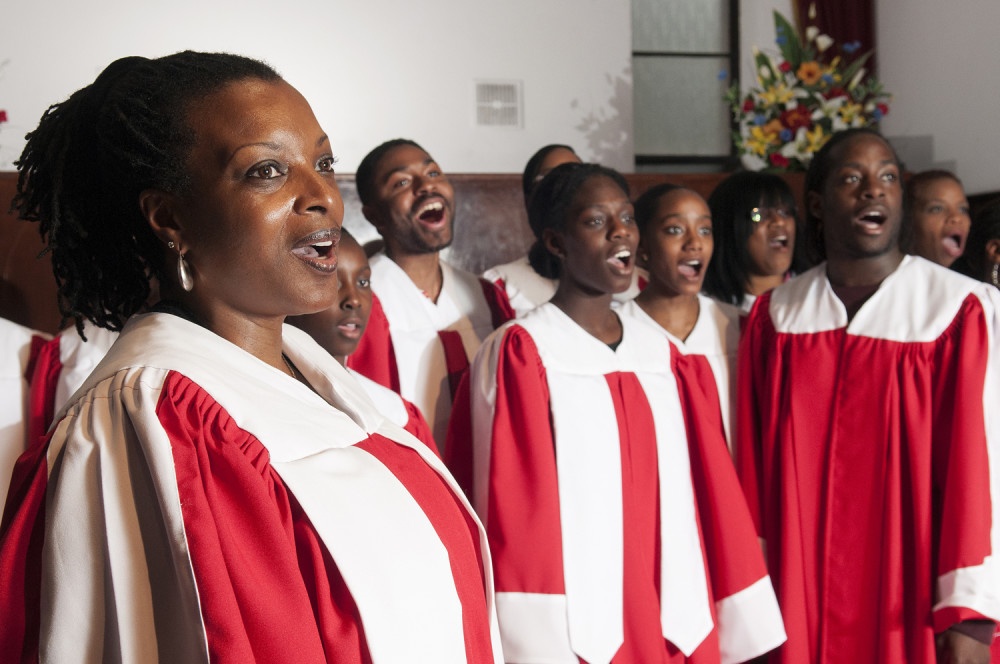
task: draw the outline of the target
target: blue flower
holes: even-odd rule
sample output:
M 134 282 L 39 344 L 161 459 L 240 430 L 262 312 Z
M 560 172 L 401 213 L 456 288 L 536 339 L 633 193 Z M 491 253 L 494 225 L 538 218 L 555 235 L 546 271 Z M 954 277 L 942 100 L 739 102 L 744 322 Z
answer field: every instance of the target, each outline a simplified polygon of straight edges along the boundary
M 775 41 L 779 46 L 782 46 L 786 44 L 788 40 L 786 36 L 782 34 L 779 34 Z
M 726 69 L 722 69 L 718 72 L 717 76 L 718 80 L 722 81 L 726 81 L 728 78 L 728 72 Z
M 873 112 L 873 117 L 876 122 L 881 120 L 884 114 L 883 113 L 880 108 L 876 108 Z
M 849 42 L 842 45 L 842 49 L 846 54 L 851 54 L 858 50 L 861 46 L 861 42 L 856 40 L 856 41 Z
M 779 136 L 782 142 L 787 142 L 791 140 L 794 135 L 791 130 L 786 128 L 782 130 L 779 134 Z
M 829 85 L 833 83 L 833 77 L 829 74 L 823 74 L 821 78 L 825 83 Z
M 764 115 L 758 114 L 754 116 L 753 122 L 757 126 L 763 126 L 767 121 Z

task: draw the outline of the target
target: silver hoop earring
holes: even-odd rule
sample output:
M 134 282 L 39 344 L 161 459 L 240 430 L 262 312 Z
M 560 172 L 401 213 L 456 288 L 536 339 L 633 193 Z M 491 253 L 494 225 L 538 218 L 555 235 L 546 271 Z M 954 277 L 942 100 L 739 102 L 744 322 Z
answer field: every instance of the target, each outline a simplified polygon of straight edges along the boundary
M 995 287 L 1000 288 L 1000 263 L 994 263 L 992 271 L 992 283 Z

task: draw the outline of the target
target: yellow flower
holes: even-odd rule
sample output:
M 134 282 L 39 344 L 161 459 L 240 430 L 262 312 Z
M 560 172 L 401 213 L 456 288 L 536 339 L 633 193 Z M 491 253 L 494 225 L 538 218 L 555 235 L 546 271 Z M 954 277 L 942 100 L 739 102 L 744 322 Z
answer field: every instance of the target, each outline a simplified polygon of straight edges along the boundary
M 760 93 L 760 97 L 765 101 L 768 106 L 773 106 L 779 104 L 786 104 L 794 98 L 794 93 L 781 82 L 778 83 L 764 90 Z
M 806 135 L 807 143 L 805 147 L 806 153 L 814 153 L 820 149 L 825 144 L 829 137 L 829 135 L 825 134 L 822 126 L 816 123 L 812 129 L 806 131 Z
M 753 126 L 750 131 L 750 137 L 746 139 L 746 147 L 755 154 L 762 156 L 766 154 L 769 146 L 773 143 L 777 137 L 776 133 L 766 131 L 763 127 Z
M 807 85 L 812 85 L 819 81 L 822 75 L 822 70 L 819 64 L 815 60 L 801 63 L 795 75 Z
M 846 124 L 851 125 L 855 120 L 863 111 L 863 106 L 852 101 L 849 101 L 840 106 L 839 113 L 842 119 Z

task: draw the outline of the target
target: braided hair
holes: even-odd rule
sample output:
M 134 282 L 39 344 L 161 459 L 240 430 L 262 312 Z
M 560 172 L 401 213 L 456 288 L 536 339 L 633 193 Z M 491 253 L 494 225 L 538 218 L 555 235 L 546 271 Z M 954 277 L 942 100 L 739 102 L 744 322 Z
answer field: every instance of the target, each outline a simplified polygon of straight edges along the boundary
M 561 265 L 557 257 L 550 252 L 542 240 L 544 230 L 549 229 L 561 231 L 565 228 L 568 214 L 576 194 L 586 181 L 595 177 L 608 177 L 628 196 L 630 191 L 627 182 L 619 172 L 598 164 L 576 163 L 568 163 L 558 166 L 547 174 L 532 193 L 528 206 L 528 218 L 530 227 L 537 239 L 529 250 L 528 258 L 531 266 L 541 276 L 552 279 L 560 278 Z
M 138 204 L 141 192 L 152 187 L 174 194 L 184 194 L 191 184 L 185 161 L 196 138 L 186 119 L 188 106 L 230 83 L 252 78 L 273 82 L 281 77 L 263 62 L 232 54 L 185 51 L 156 59 L 129 57 L 112 62 L 92 83 L 46 110 L 16 163 L 19 173 L 13 208 L 22 219 L 39 222 L 39 231 L 50 257 L 58 289 L 58 306 L 64 320 L 73 319 L 81 337 L 84 319 L 109 330 L 120 330 L 129 316 L 141 310 L 150 296 L 150 278 L 163 279 L 163 246 L 151 230 Z

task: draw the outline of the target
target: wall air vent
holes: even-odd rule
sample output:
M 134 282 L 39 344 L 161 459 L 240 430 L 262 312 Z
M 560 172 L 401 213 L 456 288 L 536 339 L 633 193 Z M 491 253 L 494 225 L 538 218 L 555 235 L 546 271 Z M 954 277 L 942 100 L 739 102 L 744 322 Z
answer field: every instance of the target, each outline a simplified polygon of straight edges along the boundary
M 476 126 L 506 127 L 523 127 L 522 90 L 522 81 L 476 81 Z

